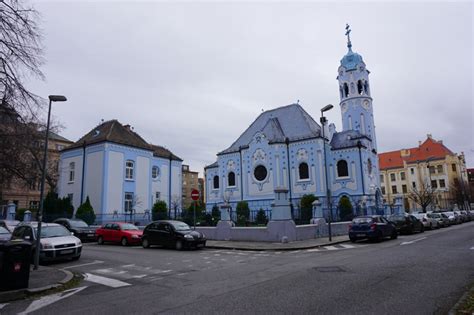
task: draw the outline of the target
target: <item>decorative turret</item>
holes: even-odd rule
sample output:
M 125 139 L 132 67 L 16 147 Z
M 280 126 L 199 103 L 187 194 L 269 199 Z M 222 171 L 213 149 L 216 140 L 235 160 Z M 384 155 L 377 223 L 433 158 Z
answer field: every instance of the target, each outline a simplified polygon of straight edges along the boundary
M 370 93 L 369 80 L 368 76 L 370 72 L 366 68 L 362 56 L 352 51 L 352 44 L 350 38 L 350 34 L 351 30 L 348 24 L 346 24 L 346 31 L 348 52 L 341 60 L 337 80 L 339 81 L 340 101 L 341 111 L 342 115 L 343 131 L 350 130 L 356 130 L 372 139 L 372 145 L 371 149 L 376 149 L 375 129 L 372 106 L 372 99 Z

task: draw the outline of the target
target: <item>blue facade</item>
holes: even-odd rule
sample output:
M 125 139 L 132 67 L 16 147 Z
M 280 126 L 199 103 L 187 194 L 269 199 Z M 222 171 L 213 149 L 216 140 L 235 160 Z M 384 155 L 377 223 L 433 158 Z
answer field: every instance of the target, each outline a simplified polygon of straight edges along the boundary
M 213 206 L 228 202 L 234 210 L 238 201 L 248 201 L 251 210 L 256 211 L 260 209 L 269 210 L 275 197 L 274 190 L 278 188 L 287 188 L 294 213 L 298 212 L 300 198 L 306 194 L 313 194 L 319 198 L 327 212 L 327 204 L 326 173 L 330 194 L 330 200 L 334 209 L 333 219 L 339 218 L 337 207 L 342 197 L 348 198 L 352 204 L 355 214 L 375 212 L 375 207 L 381 206 L 378 159 L 373 111 L 368 77 L 369 73 L 361 56 L 352 52 L 350 40 L 348 40 L 348 53 L 342 58 L 337 77 L 339 84 L 341 113 L 343 130 L 339 133 L 335 129 L 334 124 L 321 126 L 297 103 L 281 107 L 262 113 L 231 146 L 218 154 L 217 162 L 205 168 L 207 206 L 209 211 Z

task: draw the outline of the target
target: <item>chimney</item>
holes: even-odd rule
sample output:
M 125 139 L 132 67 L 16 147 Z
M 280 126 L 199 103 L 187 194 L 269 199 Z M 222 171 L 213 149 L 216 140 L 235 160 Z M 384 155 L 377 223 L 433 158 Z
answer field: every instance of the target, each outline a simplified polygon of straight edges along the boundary
M 427 134 L 427 138 L 432 139 L 432 134 Z
M 422 143 L 422 141 L 418 141 L 419 145 L 420 147 Z
M 128 131 L 130 131 L 131 127 L 129 124 L 125 124 L 127 125 L 124 125 L 125 129 Z

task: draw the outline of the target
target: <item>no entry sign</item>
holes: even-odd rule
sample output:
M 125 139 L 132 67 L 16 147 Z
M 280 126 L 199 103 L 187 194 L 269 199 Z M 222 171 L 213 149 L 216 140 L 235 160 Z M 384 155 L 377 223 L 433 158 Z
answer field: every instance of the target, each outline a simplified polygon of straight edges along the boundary
M 191 192 L 191 196 L 192 200 L 197 201 L 199 198 L 199 191 L 195 189 L 194 188 Z

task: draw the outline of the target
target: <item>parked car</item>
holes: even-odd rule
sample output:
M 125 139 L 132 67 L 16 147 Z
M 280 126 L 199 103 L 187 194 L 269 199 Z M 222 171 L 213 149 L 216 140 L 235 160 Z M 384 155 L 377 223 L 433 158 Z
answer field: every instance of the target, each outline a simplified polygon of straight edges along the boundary
M 425 229 L 427 229 L 427 228 L 431 230 L 435 228 L 440 228 L 438 221 L 433 218 L 426 213 L 414 213 L 413 216 L 414 216 L 423 223 Z
M 453 211 L 460 217 L 461 223 L 463 223 L 468 222 L 469 220 L 468 216 L 466 212 L 467 211 L 458 210 L 460 211 Z
M 59 218 L 53 221 L 55 223 L 61 224 L 74 234 L 77 237 L 83 241 L 96 241 L 95 229 L 91 228 L 87 223 L 80 219 Z
M 12 233 L 15 228 L 20 222 L 21 221 L 13 220 L 0 220 L 0 226 L 2 226 L 4 227 Z
M 360 239 L 366 239 L 380 241 L 384 239 L 382 238 L 389 237 L 392 239 L 396 239 L 398 235 L 397 230 L 395 225 L 382 216 L 378 215 L 374 215 L 370 216 L 361 216 L 354 218 L 349 226 L 349 237 L 352 242 L 354 242 Z
M 434 212 L 432 213 L 428 213 L 427 216 L 437 221 L 439 227 L 447 227 L 450 225 L 449 218 L 445 215 L 441 213 Z
M 72 235 L 71 232 L 61 225 L 54 223 L 42 223 L 40 243 L 40 255 L 39 257 L 41 262 L 57 260 L 68 258 L 73 260 L 77 260 L 80 258 L 82 250 L 82 244 L 80 239 Z M 22 222 L 14 229 L 11 240 L 20 239 L 32 242 L 33 254 L 36 250 L 36 242 L 38 222 Z
M 453 211 L 446 211 L 442 213 L 445 214 L 448 218 L 450 222 L 451 225 L 456 224 L 460 224 L 461 222 L 459 215 L 458 215 Z
M 143 231 L 142 240 L 142 246 L 147 249 L 151 245 L 160 245 L 174 248 L 178 250 L 185 248 L 200 248 L 205 247 L 206 242 L 206 238 L 204 234 L 200 232 L 192 230 L 186 223 L 174 220 L 164 220 L 160 221 L 155 221 L 147 225 Z
M 388 217 L 388 220 L 392 222 L 396 225 L 397 230 L 400 234 L 404 233 L 409 234 L 416 232 L 424 233 L 424 227 L 423 223 L 414 216 L 409 214 L 404 214 L 406 215 L 392 215 Z
M 3 243 L 11 239 L 11 232 L 9 230 L 2 226 L 0 226 L 0 243 Z
M 98 244 L 101 245 L 106 242 L 110 242 L 119 243 L 124 246 L 131 245 L 136 245 L 141 243 L 141 237 L 143 232 L 135 225 L 130 223 L 117 222 L 113 222 L 102 225 L 99 229 L 96 230 L 96 235 Z

